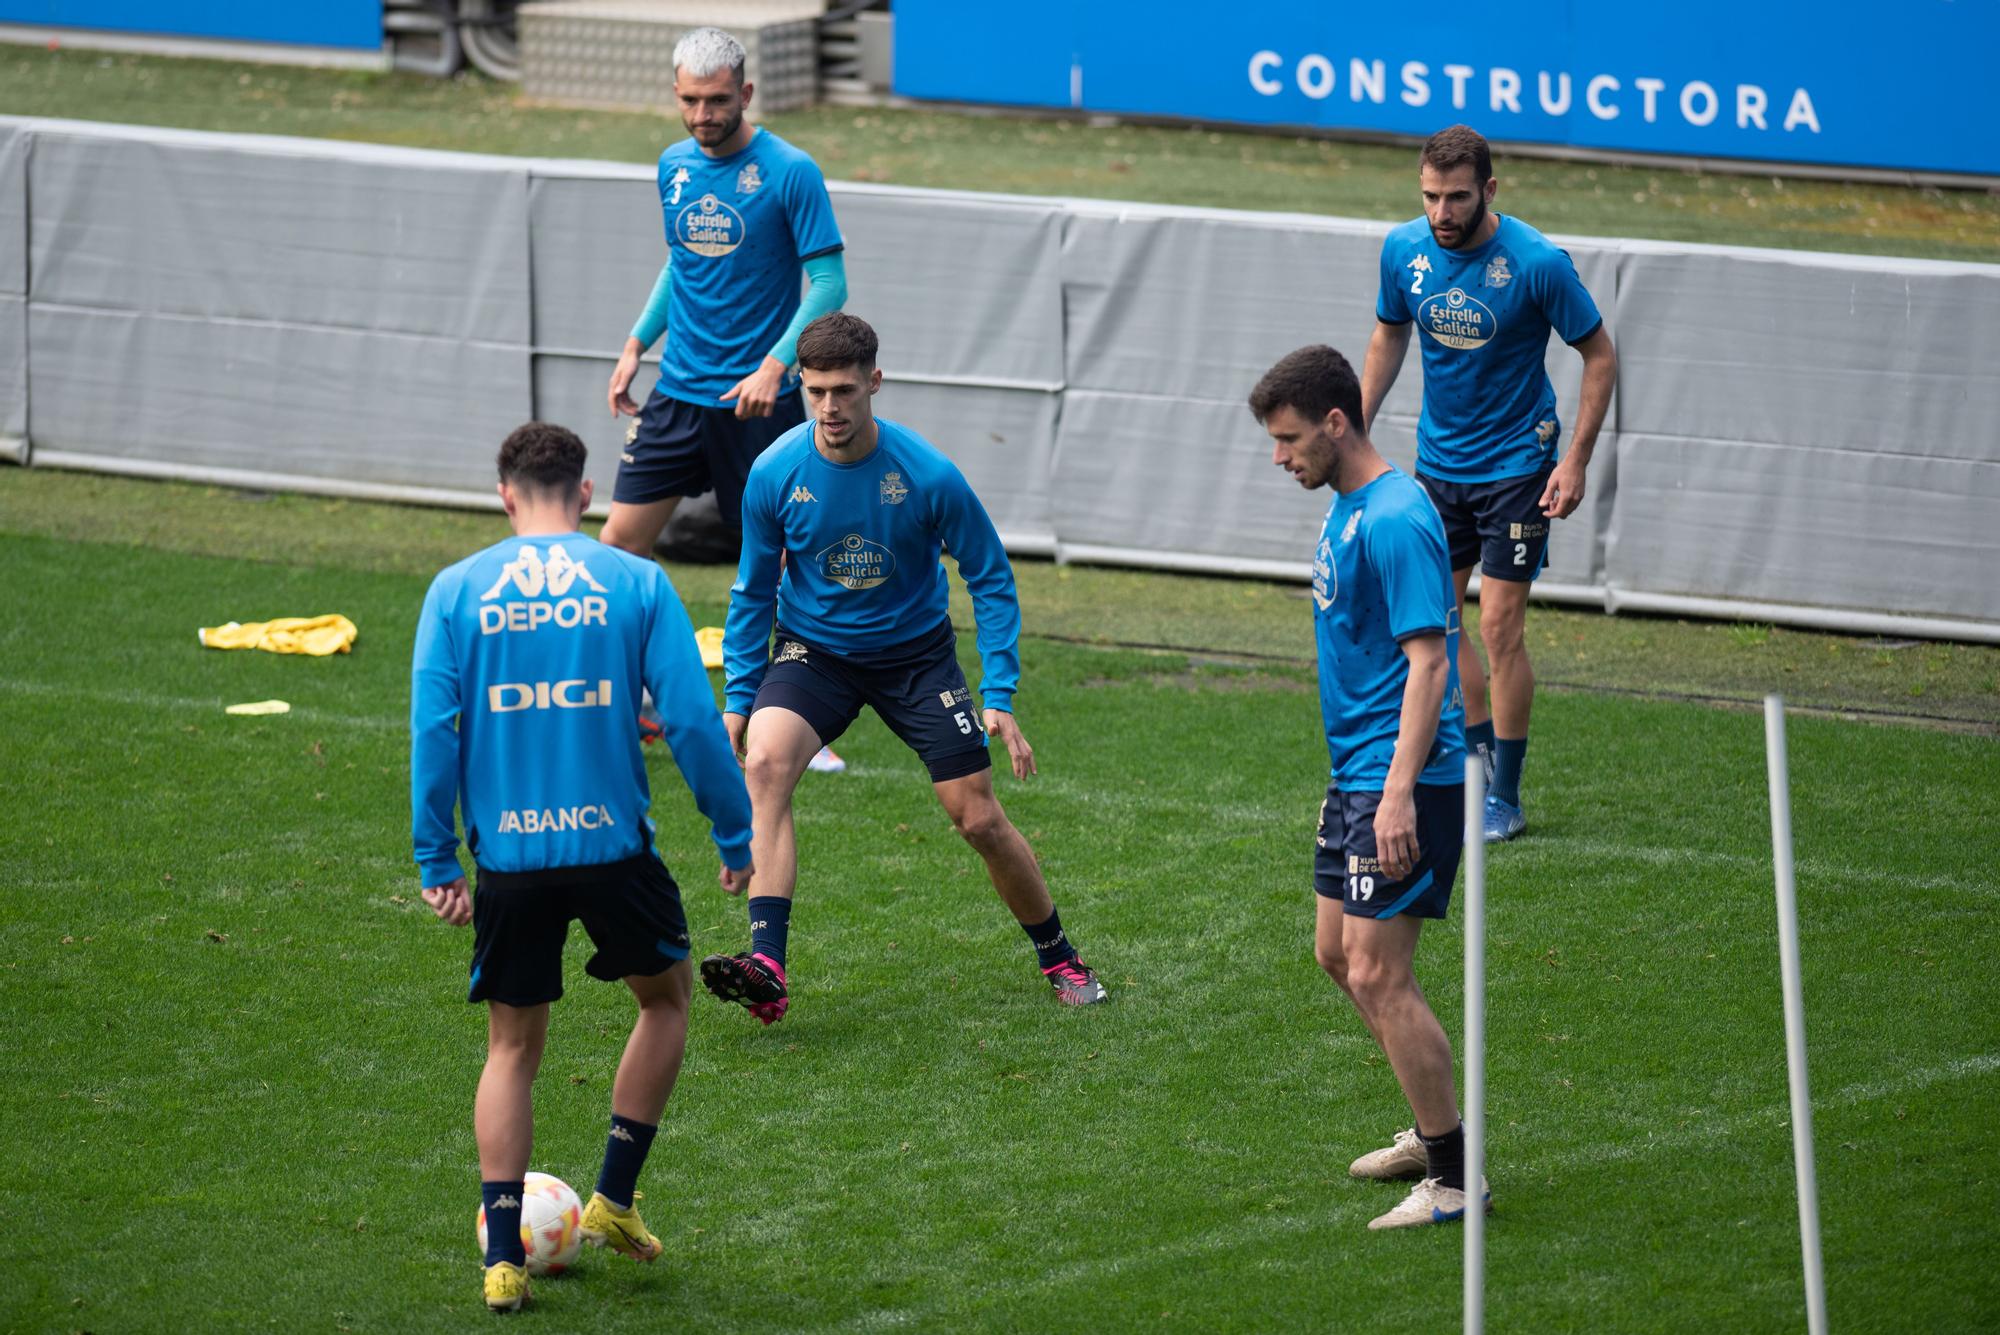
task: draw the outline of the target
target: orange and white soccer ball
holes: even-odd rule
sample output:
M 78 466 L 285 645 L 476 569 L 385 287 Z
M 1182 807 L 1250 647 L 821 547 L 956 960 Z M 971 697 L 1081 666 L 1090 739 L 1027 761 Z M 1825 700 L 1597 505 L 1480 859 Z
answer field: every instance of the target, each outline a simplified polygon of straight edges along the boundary
M 563 1181 L 551 1175 L 530 1171 L 525 1176 L 521 1221 L 521 1234 L 527 1258 L 526 1271 L 534 1276 L 559 1275 L 574 1262 L 582 1247 L 581 1219 L 582 1205 L 576 1193 Z M 482 1204 L 478 1214 L 477 1231 L 479 1247 L 484 1255 L 488 1238 L 485 1208 Z

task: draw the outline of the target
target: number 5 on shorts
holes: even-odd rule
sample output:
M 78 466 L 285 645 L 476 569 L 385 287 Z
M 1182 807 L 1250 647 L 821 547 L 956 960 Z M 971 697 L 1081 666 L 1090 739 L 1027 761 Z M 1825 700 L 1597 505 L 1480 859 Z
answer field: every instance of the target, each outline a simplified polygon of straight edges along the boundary
M 971 735 L 975 729 L 964 711 L 956 711 L 954 715 L 954 719 L 958 726 L 961 733 L 965 735 Z

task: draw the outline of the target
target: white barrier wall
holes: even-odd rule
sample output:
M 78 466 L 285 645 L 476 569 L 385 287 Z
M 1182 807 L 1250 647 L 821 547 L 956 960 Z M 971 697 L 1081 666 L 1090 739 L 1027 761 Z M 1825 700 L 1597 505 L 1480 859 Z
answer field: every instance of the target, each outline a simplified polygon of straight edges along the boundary
M 490 498 L 492 452 L 508 428 L 534 415 L 575 426 L 591 446 L 598 487 L 610 486 L 624 432 L 603 401 L 611 364 L 666 255 L 649 167 L 446 154 L 334 143 L 0 118 L 0 452 L 62 466 L 426 499 Z M 1566 242 L 1621 347 L 1621 377 L 1578 515 L 1557 527 L 1541 595 L 1601 604 L 2000 641 L 2000 267 L 1575 238 Z M 1012 550 L 1176 568 L 1301 576 L 1325 503 L 1275 469 L 1243 397 L 1268 364 L 1303 342 L 1330 341 L 1358 364 L 1372 329 L 1380 222 L 832 184 L 848 252 L 849 308 L 878 326 L 889 383 L 877 410 L 930 436 L 965 468 Z M 1422 377 L 1413 351 L 1376 430 L 1391 458 L 1410 463 Z M 1574 420 L 1581 360 L 1554 341 L 1548 357 L 1566 424 Z

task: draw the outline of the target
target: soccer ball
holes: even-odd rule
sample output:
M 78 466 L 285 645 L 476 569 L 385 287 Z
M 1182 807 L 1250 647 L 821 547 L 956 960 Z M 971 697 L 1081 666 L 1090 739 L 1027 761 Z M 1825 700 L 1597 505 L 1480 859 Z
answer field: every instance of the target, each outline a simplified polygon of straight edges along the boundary
M 575 1192 L 563 1181 L 551 1175 L 531 1171 L 526 1174 L 520 1228 L 527 1259 L 526 1268 L 531 1276 L 560 1275 L 573 1263 L 582 1248 L 581 1220 L 582 1206 Z M 485 1209 L 482 1204 L 477 1218 L 477 1237 L 482 1256 L 487 1248 L 488 1234 Z

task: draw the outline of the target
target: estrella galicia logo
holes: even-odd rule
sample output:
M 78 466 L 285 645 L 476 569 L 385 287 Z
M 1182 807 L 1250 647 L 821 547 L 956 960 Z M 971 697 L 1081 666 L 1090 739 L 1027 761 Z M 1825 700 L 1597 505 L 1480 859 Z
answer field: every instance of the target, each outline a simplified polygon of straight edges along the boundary
M 1497 322 L 1492 310 L 1457 286 L 1444 293 L 1435 295 L 1423 301 L 1418 308 L 1418 320 L 1438 342 L 1448 347 L 1463 350 L 1480 348 L 1492 339 L 1497 329 Z
M 815 558 L 828 579 L 846 588 L 856 590 L 872 588 L 884 583 L 895 571 L 895 557 L 889 549 L 855 534 L 849 534 L 838 542 L 822 550 Z
M 745 226 L 742 214 L 709 192 L 681 211 L 676 220 L 676 232 L 682 243 L 694 253 L 706 256 L 719 256 L 728 254 L 741 245 L 745 235 Z

